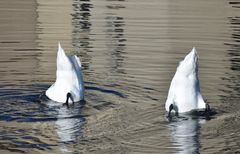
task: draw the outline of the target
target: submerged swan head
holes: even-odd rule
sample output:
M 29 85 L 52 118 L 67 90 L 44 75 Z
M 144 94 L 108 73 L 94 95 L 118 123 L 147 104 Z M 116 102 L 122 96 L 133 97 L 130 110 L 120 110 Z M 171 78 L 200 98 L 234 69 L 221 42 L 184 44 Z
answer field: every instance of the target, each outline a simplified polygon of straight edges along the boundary
M 58 45 L 57 62 L 56 80 L 54 84 L 52 86 L 47 89 L 46 94 L 47 97 L 54 101 L 63 103 L 67 102 L 77 102 L 81 100 L 84 100 L 84 85 L 82 73 L 81 68 L 81 63 L 79 59 L 76 55 L 71 56 L 67 56 L 59 43 Z
M 170 89 L 169 87 L 168 97 L 165 105 L 166 111 L 171 112 L 171 110 L 174 110 L 175 112 L 180 113 L 188 112 L 195 109 L 202 109 L 206 108 L 206 104 L 204 101 L 200 92 L 199 80 L 198 77 L 198 56 L 197 52 L 195 48 L 193 48 L 191 52 L 181 61 L 171 82 Z

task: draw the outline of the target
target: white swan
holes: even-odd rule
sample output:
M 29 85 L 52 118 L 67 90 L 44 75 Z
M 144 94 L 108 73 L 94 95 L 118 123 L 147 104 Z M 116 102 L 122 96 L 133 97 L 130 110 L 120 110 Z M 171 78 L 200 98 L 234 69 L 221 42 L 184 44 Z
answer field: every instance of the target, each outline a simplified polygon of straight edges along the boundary
M 68 102 L 77 102 L 81 100 L 84 100 L 84 86 L 83 77 L 81 71 L 81 63 L 78 57 L 74 55 L 72 56 L 66 56 L 65 52 L 64 51 L 61 47 L 60 43 L 59 44 L 58 46 L 57 61 L 56 82 L 50 87 L 48 89 L 45 94 L 49 98 L 54 101 L 64 103 L 66 102 L 68 105 Z
M 209 105 L 205 103 L 202 96 L 200 92 L 199 80 L 198 77 L 198 57 L 197 52 L 195 48 L 193 48 L 191 52 L 185 57 L 183 61 L 181 61 L 171 82 L 170 88 L 168 93 L 168 97 L 165 106 L 166 110 L 170 115 L 171 110 L 173 110 L 178 113 L 181 113 L 188 112 L 195 109 L 209 109 Z

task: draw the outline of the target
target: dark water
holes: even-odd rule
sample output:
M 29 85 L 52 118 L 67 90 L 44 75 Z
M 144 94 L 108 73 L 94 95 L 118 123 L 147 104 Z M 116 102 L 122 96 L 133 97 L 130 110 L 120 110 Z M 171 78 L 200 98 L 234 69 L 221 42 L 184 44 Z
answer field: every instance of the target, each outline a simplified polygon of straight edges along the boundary
M 0 153 L 225 153 L 240 153 L 240 129 L 240 107 L 239 103 L 240 91 L 240 5 L 239 1 L 223 0 L 202 1 L 192 0 L 173 1 L 163 0 L 152 0 L 148 1 L 138 0 L 131 1 L 123 0 L 72 0 L 68 1 L 60 0 L 35 0 L 13 1 L 1 0 L 0 5 Z M 210 120 L 188 117 L 177 119 L 169 123 L 165 117 L 165 110 L 164 106 L 169 86 L 179 61 L 190 51 L 194 45 L 197 49 L 200 59 L 199 77 L 203 96 L 218 113 Z M 86 85 L 86 104 L 77 104 L 69 109 L 64 106 L 51 102 L 39 103 L 38 96 L 55 81 L 57 43 L 60 41 L 67 54 L 77 54 L 82 61 L 84 78 Z

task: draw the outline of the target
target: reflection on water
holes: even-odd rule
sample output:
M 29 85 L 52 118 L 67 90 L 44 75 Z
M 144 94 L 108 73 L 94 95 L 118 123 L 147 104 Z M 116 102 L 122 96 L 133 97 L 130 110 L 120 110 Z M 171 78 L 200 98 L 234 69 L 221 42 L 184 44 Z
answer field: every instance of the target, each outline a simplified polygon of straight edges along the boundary
M 1 50 L 0 63 L 1 61 L 0 70 L 1 74 L 0 80 L 1 84 L 11 84 L 15 85 L 22 84 L 28 84 L 34 82 L 36 73 L 35 70 L 38 66 L 38 62 L 37 58 L 41 50 L 37 48 L 37 44 L 34 40 L 38 37 L 35 32 L 37 14 L 36 13 L 36 3 L 33 1 L 20 2 L 15 0 L 11 2 L 6 1 L 8 0 L 4 0 L 0 2 L 0 18 L 1 22 L 0 29 L 0 46 Z M 22 20 L 23 15 L 28 20 Z M 32 74 L 27 76 L 26 74 Z M 15 6 L 18 5 L 18 7 Z
M 74 141 L 76 140 L 79 135 L 80 137 L 81 132 L 81 128 L 83 124 L 84 120 L 84 119 L 78 117 L 74 117 L 74 115 L 78 115 L 81 113 L 77 113 L 79 112 L 73 114 L 72 111 L 67 108 L 60 108 L 58 112 L 58 117 L 57 115 L 58 120 L 56 122 L 57 129 L 57 133 L 59 136 L 61 141 L 63 142 L 67 142 Z
M 67 147 L 68 144 L 76 142 L 77 140 L 78 139 L 82 137 L 82 130 L 81 130 L 85 122 L 85 118 L 81 116 L 81 112 L 82 108 L 81 104 L 74 104 L 74 106 L 70 106 L 70 108 L 61 105 L 51 101 L 50 101 L 46 103 L 50 109 L 49 110 L 56 108 L 57 114 L 55 124 L 56 131 L 59 139 L 60 147 L 60 151 L 63 153 L 72 153 L 73 151 Z
M 229 74 L 228 77 L 224 77 L 224 80 L 228 80 L 229 82 L 230 83 L 225 86 L 231 91 L 228 91 L 229 95 L 226 97 L 224 97 L 224 101 L 228 102 L 231 100 L 239 99 L 240 97 L 239 95 L 240 91 L 239 89 L 240 85 L 240 73 L 239 75 L 240 67 L 240 52 L 239 54 L 240 48 L 240 17 L 239 15 L 237 16 L 228 17 L 230 25 L 231 31 L 231 37 L 232 41 L 224 44 L 229 47 L 228 52 L 230 58 L 231 66 L 230 65 L 231 73 L 229 70 Z M 239 2 L 234 2 L 232 1 L 228 3 L 234 8 L 240 8 Z
M 111 13 L 111 11 L 110 11 L 105 18 L 106 22 L 106 28 L 107 26 L 106 33 L 106 37 L 107 41 L 106 44 L 109 57 L 109 64 L 107 65 L 111 66 L 111 68 L 110 72 L 114 74 L 112 75 L 115 76 L 114 72 L 120 75 L 124 73 L 125 75 L 123 63 L 124 65 L 124 60 L 126 57 L 124 56 L 125 52 L 126 44 L 125 45 L 126 40 L 124 34 L 124 27 L 125 23 L 124 18 L 119 16 L 115 13 Z M 124 8 L 124 6 L 120 5 L 115 6 L 111 5 L 107 5 L 107 8 L 112 9 L 117 9 Z
M 91 58 L 88 53 L 91 52 L 92 52 L 91 49 L 92 48 L 90 35 L 91 33 L 91 20 L 90 22 L 91 14 L 91 9 L 93 9 L 93 5 L 92 5 L 90 0 L 73 0 L 72 8 L 73 6 L 72 21 L 73 28 L 72 35 L 73 45 L 75 48 L 75 54 L 80 56 L 83 66 L 84 69 L 87 70 L 89 69 L 89 66 L 88 66 L 91 60 Z
M 82 104 L 79 103 L 69 107 L 69 108 L 58 103 L 50 101 L 46 101 L 48 102 L 43 102 L 47 104 L 48 110 L 52 112 L 54 110 L 56 113 L 56 122 L 55 120 L 56 127 L 56 131 L 59 137 L 60 141 L 60 142 L 64 143 L 73 142 L 79 137 L 81 137 L 81 129 L 85 121 L 85 119 L 81 116 Z
M 239 2 L 232 0 L 193 1 L 191 0 L 173 1 L 164 0 L 160 1 L 154 0 L 147 1 L 141 0 L 128 1 L 124 0 L 50 0 L 35 0 L 13 1 L 1 0 L 0 5 L 0 127 L 0 151 L 48 153 L 162 153 L 210 153 L 214 152 L 221 153 L 228 148 L 235 152 L 238 148 L 239 136 L 234 134 L 238 130 L 235 126 L 240 120 L 236 120 L 239 116 L 239 72 L 240 68 L 239 49 L 240 31 Z M 194 45 L 197 49 L 200 57 L 199 74 L 202 93 L 212 107 L 219 111 L 216 119 L 211 120 L 202 125 L 200 120 L 195 119 L 181 120 L 169 123 L 164 120 L 165 111 L 164 105 L 171 80 L 179 61 L 187 54 Z M 38 95 L 45 90 L 55 81 L 57 44 L 59 40 L 68 54 L 77 54 L 82 62 L 84 78 L 86 82 L 86 105 L 77 104 L 74 108 L 68 108 L 57 105 L 50 106 L 38 101 Z M 212 130 L 216 130 L 218 134 L 214 136 Z M 231 137 L 228 136 L 230 130 L 233 132 Z M 229 116 L 232 121 L 224 119 Z M 218 135 L 220 133 L 226 136 Z
M 200 153 L 200 120 L 198 119 L 191 119 L 191 116 L 190 118 L 181 120 L 175 122 L 171 122 L 169 125 L 169 129 L 170 129 L 173 141 L 172 140 L 174 147 L 175 145 L 179 152 L 177 152 L 182 154 L 191 153 Z
M 117 71 L 121 71 L 118 73 L 123 73 L 124 75 L 124 71 L 122 69 L 121 70 L 124 59 L 123 53 L 124 53 L 125 46 L 124 41 L 125 43 L 126 39 L 124 39 L 124 29 L 121 27 L 124 25 L 124 21 L 123 18 L 111 15 L 106 17 L 107 24 L 106 27 L 108 27 L 107 32 L 107 38 L 109 39 L 109 43 L 107 43 L 108 51 L 111 51 L 110 55 L 111 57 L 111 61 L 109 65 L 112 66 L 112 70 L 111 72 Z

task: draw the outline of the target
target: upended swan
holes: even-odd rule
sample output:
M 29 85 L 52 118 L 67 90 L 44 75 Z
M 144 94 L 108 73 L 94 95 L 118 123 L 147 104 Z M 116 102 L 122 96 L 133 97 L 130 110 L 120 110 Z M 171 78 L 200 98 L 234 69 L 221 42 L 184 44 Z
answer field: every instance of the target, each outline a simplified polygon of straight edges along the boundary
M 82 74 L 81 69 L 81 63 L 79 59 L 76 55 L 68 56 L 67 56 L 59 43 L 58 45 L 57 62 L 56 80 L 54 84 L 50 87 L 49 87 L 45 93 L 48 98 L 54 101 L 62 103 L 66 103 L 68 106 L 68 103 L 72 103 L 84 100 L 84 83 Z
M 208 104 L 204 101 L 202 96 L 200 92 L 200 88 L 198 76 L 198 56 L 197 52 L 195 48 L 193 48 L 191 52 L 181 61 L 171 82 L 165 106 L 167 112 L 169 117 L 172 110 L 173 110 L 177 113 L 183 113 L 191 111 L 197 109 L 205 109 L 205 111 L 209 110 L 210 108 Z

